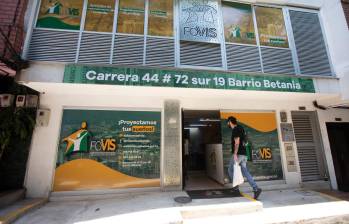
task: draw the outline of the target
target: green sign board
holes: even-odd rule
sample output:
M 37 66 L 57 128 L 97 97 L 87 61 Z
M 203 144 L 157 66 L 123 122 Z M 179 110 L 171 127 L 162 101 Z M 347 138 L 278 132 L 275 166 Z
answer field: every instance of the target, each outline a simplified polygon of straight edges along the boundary
M 68 65 L 65 67 L 64 80 L 65 83 L 107 84 L 114 85 L 147 86 L 190 88 L 201 88 L 220 89 L 243 90 L 271 91 L 292 92 L 303 92 L 314 93 L 315 90 L 312 78 L 305 78 L 285 76 L 250 75 L 238 73 L 208 72 L 200 71 L 166 70 L 155 69 L 123 67 L 103 67 L 83 65 Z
M 249 159 L 248 164 L 248 168 L 255 180 L 278 180 L 283 179 L 283 174 L 281 160 L 280 149 L 278 137 L 276 115 L 274 112 L 221 112 L 221 124 L 223 151 L 223 159 L 225 176 L 228 177 L 227 169 L 228 170 L 229 163 L 233 156 L 232 152 L 234 147 L 232 144 L 232 129 L 227 127 L 227 119 L 230 115 L 236 117 L 240 126 L 245 130 L 246 136 L 246 147 L 247 155 Z
M 58 191 L 65 190 L 87 189 L 110 188 L 141 187 L 160 186 L 160 168 L 161 112 L 151 111 L 122 111 L 100 110 L 85 110 L 65 109 L 63 115 L 58 151 L 54 190 Z

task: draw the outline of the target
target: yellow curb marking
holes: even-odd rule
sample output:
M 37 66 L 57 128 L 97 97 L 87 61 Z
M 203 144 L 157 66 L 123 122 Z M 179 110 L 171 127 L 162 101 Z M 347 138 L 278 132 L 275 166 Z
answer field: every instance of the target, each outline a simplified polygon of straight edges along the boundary
M 20 208 L 7 214 L 4 216 L 0 216 L 0 224 L 7 224 L 12 222 L 21 216 L 21 215 L 30 210 L 30 209 L 45 203 L 47 201 L 45 200 L 41 200 L 39 201 Z
M 330 195 L 328 195 L 328 194 L 316 191 L 314 191 L 322 196 L 326 197 L 335 201 L 342 201 L 344 200 L 337 197 Z
M 241 192 L 241 195 L 247 199 L 253 201 L 258 201 L 256 200 L 247 194 Z

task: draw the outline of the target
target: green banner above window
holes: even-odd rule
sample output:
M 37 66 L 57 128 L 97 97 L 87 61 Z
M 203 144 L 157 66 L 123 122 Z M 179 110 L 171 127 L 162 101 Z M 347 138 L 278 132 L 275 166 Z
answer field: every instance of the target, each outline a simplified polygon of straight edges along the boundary
M 243 90 L 269 91 L 292 92 L 303 92 L 314 93 L 315 90 L 312 78 L 306 78 L 285 76 L 263 75 L 255 75 L 236 73 L 210 72 L 200 71 L 194 71 L 168 70 L 124 67 L 104 67 L 84 65 L 72 65 L 65 66 L 64 83 L 75 83 L 98 84 L 120 85 L 141 86 L 175 87 L 182 88 L 199 88 L 220 89 Z

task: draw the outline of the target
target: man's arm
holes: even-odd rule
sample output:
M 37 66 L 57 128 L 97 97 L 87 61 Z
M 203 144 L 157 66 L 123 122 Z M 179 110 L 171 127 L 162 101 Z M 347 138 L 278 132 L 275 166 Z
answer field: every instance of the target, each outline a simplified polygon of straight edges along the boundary
M 235 141 L 234 148 L 234 160 L 238 161 L 236 160 L 238 160 L 237 153 L 239 149 L 240 139 L 240 137 L 234 137 L 234 143 Z

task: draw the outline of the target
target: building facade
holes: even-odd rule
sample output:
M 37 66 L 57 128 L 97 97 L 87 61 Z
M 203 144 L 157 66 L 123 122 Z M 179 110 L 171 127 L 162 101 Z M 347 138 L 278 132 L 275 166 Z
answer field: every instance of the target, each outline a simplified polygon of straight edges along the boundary
M 349 94 L 347 87 L 349 83 L 349 34 L 341 1 L 316 0 L 312 1 L 292 0 L 247 1 L 189 0 L 157 1 L 125 1 L 83 0 L 65 1 L 31 0 L 26 15 L 26 36 L 23 57 L 30 61 L 30 66 L 19 74 L 18 79 L 30 87 L 41 92 L 41 117 L 33 136 L 25 183 L 29 196 L 46 196 L 55 191 L 150 189 L 161 190 L 186 188 L 187 171 L 198 169 L 202 165 L 209 177 L 223 186 L 227 186 L 226 168 L 230 155 L 229 131 L 224 120 L 229 116 L 234 115 L 248 131 L 251 171 L 263 187 L 298 187 L 304 185 L 345 189 L 349 181 L 342 171 L 346 165 L 336 157 L 343 151 L 335 145 L 346 138 L 332 133 L 340 127 L 346 130 L 349 120 L 348 106 Z M 203 159 L 206 164 L 192 165 Z
M 25 34 L 24 31 L 24 17 L 26 13 L 27 9 L 27 1 L 9 1 L 1 1 L 0 6 L 0 13 L 1 11 L 0 20 L 0 75 L 7 75 L 14 76 L 18 70 L 19 71 L 23 68 L 27 67 L 26 61 L 22 60 L 21 55 Z

